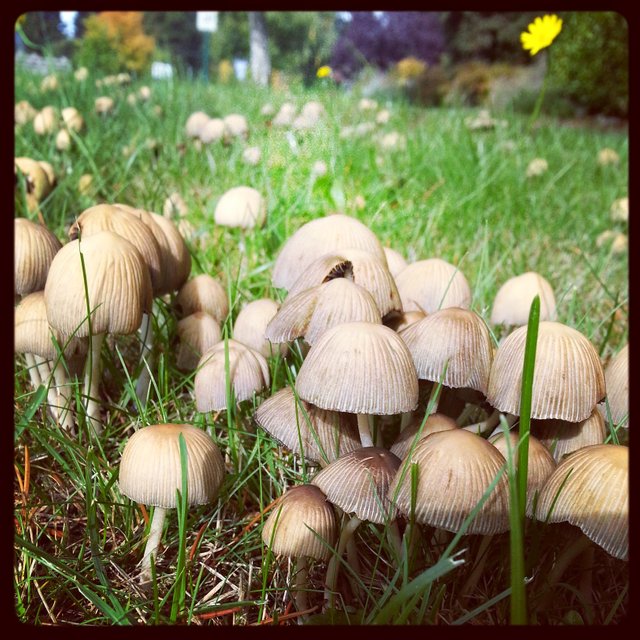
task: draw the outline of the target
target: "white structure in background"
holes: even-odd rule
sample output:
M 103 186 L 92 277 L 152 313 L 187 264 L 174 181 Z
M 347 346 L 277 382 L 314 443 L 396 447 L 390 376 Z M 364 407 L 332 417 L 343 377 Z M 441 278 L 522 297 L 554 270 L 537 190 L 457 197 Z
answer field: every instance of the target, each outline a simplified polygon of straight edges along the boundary
M 218 11 L 208 12 L 201 12 L 196 12 L 196 27 L 198 31 L 214 33 L 218 30 Z
M 151 68 L 151 74 L 152 78 L 157 79 L 171 79 L 173 76 L 173 68 L 171 64 L 157 61 L 152 63 Z
M 244 81 L 246 78 L 249 64 L 248 61 L 249 60 L 236 58 L 233 61 L 234 74 L 239 81 Z

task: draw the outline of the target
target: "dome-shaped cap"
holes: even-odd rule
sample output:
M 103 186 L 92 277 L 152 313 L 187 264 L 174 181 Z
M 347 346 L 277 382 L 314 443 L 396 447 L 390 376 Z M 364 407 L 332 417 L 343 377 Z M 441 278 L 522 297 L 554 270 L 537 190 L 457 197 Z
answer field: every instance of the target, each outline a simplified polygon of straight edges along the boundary
M 628 448 L 621 445 L 604 444 L 585 447 L 569 455 L 559 464 L 542 489 L 537 505 L 536 515 L 539 520 L 545 521 L 550 513 L 549 522 L 567 521 L 581 529 L 586 536 L 616 558 L 626 560 L 628 556 L 628 544 L 629 474 L 628 467 L 629 457 Z
M 168 218 L 160 215 L 154 212 L 149 212 L 156 225 L 160 228 L 166 237 L 166 248 L 163 252 L 163 258 L 165 262 L 165 272 L 166 288 L 169 293 L 178 290 L 187 280 L 190 274 L 192 261 L 190 252 L 182 235 L 175 224 Z
M 260 192 L 253 188 L 246 186 L 238 186 L 226 191 L 219 200 L 215 208 L 214 217 L 216 224 L 226 226 L 248 228 L 259 227 L 263 225 L 266 219 L 267 211 L 266 202 Z
M 556 310 L 556 304 L 553 289 L 547 280 L 536 272 L 527 272 L 509 279 L 501 286 L 495 297 L 491 314 L 491 323 L 495 325 L 499 324 L 520 326 L 527 325 L 532 301 L 537 294 L 540 299 L 540 321 L 555 320 Z
M 135 332 L 140 326 L 143 312 L 151 311 L 152 293 L 149 271 L 143 257 L 133 244 L 123 237 L 110 231 L 101 231 L 81 240 L 73 240 L 61 248 L 52 261 L 44 290 L 47 317 L 51 326 L 63 336 L 68 336 L 77 331 L 76 336 L 81 337 L 89 335 L 84 279 L 80 251 L 83 255 L 89 303 L 91 310 L 91 329 L 93 334 L 104 333 L 127 334 Z
M 453 307 L 469 308 L 471 298 L 471 293 L 469 285 L 463 273 L 455 266 L 439 258 L 432 258 L 411 263 L 396 276 L 397 287 L 402 301 L 402 307 L 403 311 L 414 310 L 421 310 L 428 314 L 442 308 Z
M 618 424 L 624 420 L 628 415 L 629 407 L 629 372 L 628 368 L 629 354 L 628 345 L 625 345 L 610 361 L 605 370 L 605 374 L 606 392 L 611 418 L 614 424 Z M 603 406 L 603 415 L 606 415 L 606 407 Z
M 233 333 L 234 339 L 254 349 L 267 358 L 278 353 L 284 355 L 287 351 L 287 345 L 274 345 L 266 336 L 266 329 L 270 322 L 278 312 L 278 303 L 268 298 L 264 298 L 250 301 L 240 310 L 233 327 Z
M 289 296 L 293 296 L 306 289 L 314 287 L 333 279 L 342 278 L 350 279 L 369 292 L 376 304 L 382 316 L 392 311 L 400 311 L 401 303 L 395 282 L 385 263 L 370 252 L 355 249 L 347 249 L 327 254 L 306 265 L 304 270 L 289 290 Z
M 229 312 L 229 305 L 226 291 L 218 281 L 208 274 L 200 274 L 189 279 L 179 290 L 175 300 L 175 304 L 179 314 L 184 317 L 198 311 L 203 311 L 209 314 L 219 323 L 223 323 Z
M 452 429 L 431 434 L 418 443 L 409 459 L 409 465 L 402 464 L 389 490 L 390 496 L 395 496 L 397 508 L 406 516 L 410 516 L 411 502 L 411 481 L 410 464 L 418 463 L 418 475 L 415 508 L 415 517 L 418 522 L 453 532 L 457 532 L 506 463 L 501 453 L 483 438 L 463 429 Z M 509 530 L 509 492 L 506 470 L 466 530 L 466 534 L 478 534 L 489 535 Z
M 15 157 L 14 164 L 27 179 L 27 186 L 26 184 L 27 193 L 31 193 L 36 201 L 40 202 L 51 190 L 55 181 L 50 178 L 47 172 L 41 163 L 28 157 Z
M 230 385 L 237 403 L 251 398 L 269 385 L 270 381 L 269 367 L 264 357 L 254 350 L 236 341 L 229 339 L 228 344 Z M 225 341 L 221 341 L 204 353 L 199 361 L 194 383 L 197 410 L 201 412 L 218 411 L 227 408 L 225 356 Z
M 23 295 L 43 289 L 46 281 L 49 268 L 54 257 L 61 248 L 61 243 L 51 231 L 42 225 L 33 222 L 25 218 L 16 218 L 14 222 L 14 282 L 16 294 Z
M 493 354 L 493 345 L 489 331 L 481 317 L 471 310 L 454 307 L 449 307 L 434 312 L 403 330 L 399 335 L 404 341 L 412 355 L 419 378 L 435 382 L 440 381 L 443 372 L 446 368 L 443 384 L 453 388 L 472 388 L 486 395 Z
M 119 484 L 121 492 L 128 497 L 138 503 L 166 508 L 177 508 L 176 492 L 182 488 L 182 479 L 179 437 L 182 433 L 187 451 L 187 483 L 188 501 L 190 505 L 208 504 L 214 501 L 222 484 L 225 473 L 224 461 L 217 445 L 206 432 L 194 426 L 185 424 L 159 424 L 141 428 L 127 441 L 122 454 L 119 471 Z
M 272 280 L 274 286 L 289 290 L 311 262 L 328 253 L 337 252 L 349 248 L 359 249 L 374 254 L 386 265 L 386 258 L 381 244 L 376 235 L 360 221 L 353 217 L 338 213 L 309 221 L 298 229 L 285 243 L 279 253 L 274 264 Z
M 207 114 L 201 111 L 195 111 L 188 118 L 185 125 L 185 132 L 188 137 L 199 137 L 201 130 L 206 124 L 210 118 Z
M 418 379 L 410 353 L 401 338 L 390 329 L 382 325 L 363 322 L 352 322 L 338 325 L 326 331 L 311 348 L 298 373 L 296 381 L 296 389 L 300 398 L 324 409 L 351 413 L 389 415 L 415 410 L 418 399 Z
M 320 560 L 328 560 L 337 541 L 338 527 L 334 509 L 320 489 L 313 485 L 300 485 L 289 488 L 281 497 L 262 527 L 262 539 L 264 544 L 270 547 L 275 554 L 290 557 L 308 557 Z
M 534 373 L 531 417 L 535 419 L 550 419 L 555 418 L 572 422 L 579 422 L 588 418 L 595 406 L 605 395 L 604 375 L 597 351 L 588 339 L 578 331 L 561 323 L 545 321 L 539 324 Z M 522 374 L 527 327 L 523 326 L 515 330 L 505 338 L 496 351 L 490 375 L 487 401 L 499 411 L 519 415 Z
M 197 366 L 202 354 L 222 340 L 221 328 L 216 320 L 205 312 L 198 311 L 178 321 L 176 329 L 180 342 L 176 351 L 176 366 L 183 370 L 194 370 Z
M 383 247 L 388 267 L 393 277 L 396 278 L 401 271 L 408 266 L 408 264 L 404 257 L 397 251 L 389 247 Z
M 285 387 L 260 404 L 254 416 L 256 423 L 290 450 L 311 460 L 319 462 L 325 460 L 330 462 L 347 453 L 361 446 L 356 420 L 353 414 L 334 412 L 321 409 L 301 400 L 297 402 L 293 390 L 289 387 Z
M 234 137 L 247 137 L 249 132 L 249 126 L 246 117 L 240 114 L 233 113 L 224 117 L 223 119 L 226 135 Z
M 197 136 L 203 143 L 207 144 L 218 141 L 223 139 L 225 135 L 225 126 L 224 121 L 220 118 L 211 118 L 201 127 Z
M 411 422 L 398 435 L 394 443 L 389 450 L 402 460 L 409 452 L 424 420 L 424 416 L 414 416 Z M 418 441 L 419 442 L 433 433 L 458 428 L 458 426 L 455 420 L 441 413 L 434 413 L 428 416 L 420 434 Z
M 354 450 L 334 461 L 316 474 L 311 483 L 321 489 L 329 501 L 339 507 L 346 513 L 353 513 L 361 520 L 382 524 L 393 516 L 389 499 L 389 486 L 400 464 L 400 459 L 386 449 L 375 447 L 367 447 Z
M 543 443 L 551 452 L 556 462 L 560 462 L 566 455 L 587 446 L 604 443 L 607 433 L 605 425 L 605 420 L 598 409 L 594 409 L 589 417 L 581 422 L 571 422 L 560 420 L 531 420 L 531 433 Z
M 347 322 L 358 321 L 381 324 L 380 312 L 374 300 L 368 291 L 346 278 L 337 278 L 287 297 L 279 311 L 267 326 L 265 335 L 273 342 L 286 342 L 302 336 L 312 346 L 326 330 L 336 325 Z

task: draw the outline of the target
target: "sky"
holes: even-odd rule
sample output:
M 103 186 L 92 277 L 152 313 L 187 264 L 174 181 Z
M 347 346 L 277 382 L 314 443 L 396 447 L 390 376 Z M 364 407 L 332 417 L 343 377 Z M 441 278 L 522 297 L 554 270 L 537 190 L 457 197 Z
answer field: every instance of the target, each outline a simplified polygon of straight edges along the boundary
M 65 34 L 69 37 L 73 37 L 75 34 L 75 28 L 74 21 L 77 11 L 61 11 L 60 16 L 62 21 L 65 25 Z

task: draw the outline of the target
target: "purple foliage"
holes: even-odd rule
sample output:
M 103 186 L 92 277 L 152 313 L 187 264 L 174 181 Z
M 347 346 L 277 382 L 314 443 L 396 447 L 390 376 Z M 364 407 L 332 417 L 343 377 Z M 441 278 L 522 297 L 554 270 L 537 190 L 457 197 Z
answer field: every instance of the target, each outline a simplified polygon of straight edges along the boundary
M 345 26 L 334 47 L 331 60 L 331 66 L 345 76 L 350 77 L 366 64 L 385 69 L 406 57 L 413 56 L 431 64 L 437 63 L 445 47 L 445 38 L 439 15 L 434 12 L 384 12 L 379 19 L 371 12 L 353 12 L 351 21 Z

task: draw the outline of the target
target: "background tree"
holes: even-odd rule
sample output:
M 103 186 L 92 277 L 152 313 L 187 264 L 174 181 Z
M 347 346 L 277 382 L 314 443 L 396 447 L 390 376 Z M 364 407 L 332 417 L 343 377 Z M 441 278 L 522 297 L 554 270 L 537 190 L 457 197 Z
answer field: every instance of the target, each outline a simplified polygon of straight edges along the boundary
M 25 18 L 21 25 L 23 32 L 30 42 L 38 46 L 43 47 L 43 53 L 57 56 L 64 55 L 67 43 L 67 39 L 63 30 L 64 25 L 61 21 L 59 11 L 38 11 L 25 13 Z
M 154 38 L 158 49 L 163 52 L 170 62 L 178 68 L 195 70 L 199 68 L 201 61 L 202 33 L 196 29 L 196 12 L 167 12 L 155 11 L 144 13 L 143 24 L 144 31 Z
M 264 12 L 258 12 L 250 11 L 248 13 L 250 37 L 250 65 L 252 78 L 258 84 L 264 86 L 268 85 L 271 68 L 268 46 L 267 26 Z

